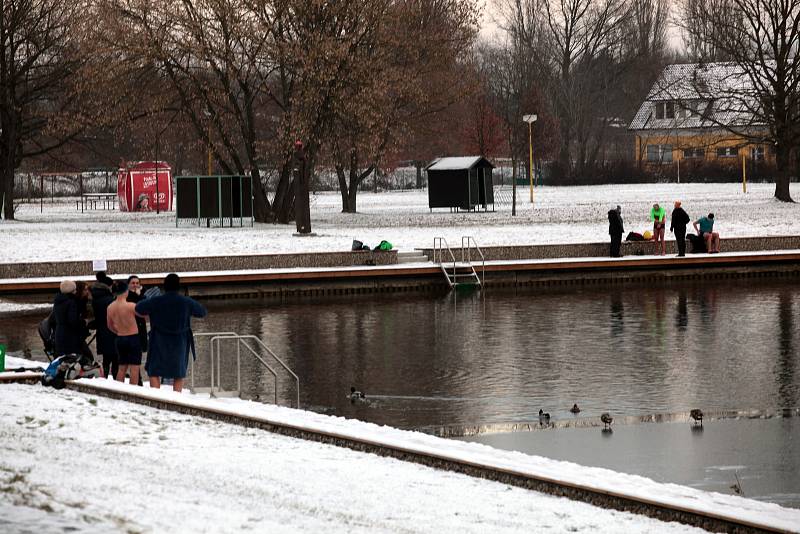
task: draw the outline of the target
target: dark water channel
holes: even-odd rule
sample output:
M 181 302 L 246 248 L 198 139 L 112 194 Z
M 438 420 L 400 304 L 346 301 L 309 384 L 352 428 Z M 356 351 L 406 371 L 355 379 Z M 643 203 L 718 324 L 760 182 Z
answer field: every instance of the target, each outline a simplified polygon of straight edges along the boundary
M 576 419 L 568 410 L 576 402 L 583 408 L 579 419 L 590 423 L 607 410 L 621 422 L 610 436 L 593 427 L 486 435 L 475 439 L 500 446 L 727 492 L 731 469 L 745 476 L 765 472 L 766 479 L 751 485 L 753 496 L 800 507 L 800 422 L 798 418 L 714 419 L 707 421 L 703 433 L 691 432 L 683 415 L 696 406 L 711 414 L 752 411 L 762 414 L 796 413 L 800 403 L 800 290 L 794 278 L 767 283 L 745 279 L 655 287 L 564 288 L 560 290 L 488 291 L 430 296 L 398 295 L 296 303 L 247 302 L 209 303 L 210 317 L 195 324 L 195 331 L 232 331 L 260 336 L 300 376 L 302 406 L 318 411 L 406 428 L 454 428 L 537 422 L 540 407 L 551 414 L 554 423 Z M 38 315 L 0 318 L 0 333 L 9 339 L 11 353 L 40 346 L 34 330 Z M 250 359 L 243 359 L 243 390 L 247 396 L 272 399 L 272 377 Z M 234 349 L 227 348 L 222 361 L 224 384 L 235 383 Z M 681 423 L 629 424 L 651 414 L 664 414 Z M 295 393 L 290 381 L 281 379 L 278 393 L 282 404 L 289 404 Z M 346 396 L 352 384 L 367 393 L 367 402 L 351 404 Z M 209 362 L 200 360 L 197 377 L 208 382 Z M 725 447 L 739 442 L 744 455 L 725 456 Z M 788 480 L 768 473 L 789 473 Z

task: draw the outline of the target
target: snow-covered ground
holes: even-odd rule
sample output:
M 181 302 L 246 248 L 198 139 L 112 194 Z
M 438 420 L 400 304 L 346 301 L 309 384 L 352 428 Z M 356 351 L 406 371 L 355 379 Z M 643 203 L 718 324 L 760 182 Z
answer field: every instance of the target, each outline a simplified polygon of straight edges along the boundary
M 553 532 L 701 532 L 689 527 L 595 507 L 500 484 L 341 448 L 163 411 L 119 401 L 33 386 L 0 385 L 0 434 L 5 438 L 0 463 L 0 526 L 3 532 L 56 532 L 70 528 L 93 532 L 318 532 L 529 532 L 533 526 Z
M 45 201 L 42 213 L 39 204 L 24 204 L 17 210 L 17 221 L 0 221 L 0 263 L 68 260 L 205 256 L 336 251 L 349 250 L 354 238 L 374 247 L 385 238 L 401 251 L 432 246 L 434 237 L 443 236 L 454 246 L 464 234 L 474 236 L 480 246 L 607 241 L 607 211 L 620 203 L 626 230 L 643 232 L 652 226 L 647 219 L 652 202 L 659 202 L 671 212 L 673 200 L 681 200 L 685 209 L 694 219 L 713 211 L 716 216 L 716 229 L 725 237 L 796 235 L 800 233 L 800 206 L 774 201 L 772 184 L 749 184 L 747 194 L 742 193 L 741 184 L 725 184 L 648 184 L 537 188 L 533 205 L 528 203 L 528 189 L 518 188 L 518 215 L 512 218 L 510 203 L 498 203 L 494 213 L 451 213 L 447 210 L 428 211 L 427 191 L 409 191 L 378 193 L 360 192 L 358 198 L 359 214 L 342 214 L 339 193 L 323 193 L 312 195 L 311 219 L 315 237 L 293 237 L 294 225 L 257 224 L 251 228 L 199 228 L 183 223 L 176 229 L 174 213 L 127 213 L 100 210 L 83 213 L 75 209 L 75 200 Z M 792 196 L 800 199 L 800 184 L 792 184 Z
M 557 532 L 659 532 L 692 531 L 687 527 L 653 520 L 372 455 L 108 399 L 35 386 L 0 385 L 0 432 L 4 444 L 0 465 L 0 517 L 0 522 L 19 519 L 12 532 L 31 521 L 47 524 L 105 525 L 114 529 L 133 531 L 238 531 L 246 529 L 288 531 L 373 531 L 432 532 L 436 531 L 495 532 L 529 531 L 533 528 Z M 134 389 L 144 395 L 346 436 L 500 468 L 740 518 L 793 531 L 800 525 L 800 511 L 762 502 L 656 482 L 641 477 L 462 442 L 337 417 L 235 399 L 210 399 L 206 396 L 136 388 L 112 381 L 96 380 L 91 384 L 108 389 Z M 9 366 L 32 363 L 12 358 Z

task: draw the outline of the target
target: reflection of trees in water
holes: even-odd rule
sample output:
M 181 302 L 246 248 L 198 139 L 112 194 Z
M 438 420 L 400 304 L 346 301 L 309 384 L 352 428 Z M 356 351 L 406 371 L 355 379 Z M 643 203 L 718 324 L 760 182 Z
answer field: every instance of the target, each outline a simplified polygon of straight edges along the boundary
M 680 332 L 686 332 L 688 325 L 688 297 L 686 287 L 681 287 L 679 290 L 677 307 L 676 310 L 676 329 Z
M 610 325 L 612 338 L 622 338 L 624 331 L 624 305 L 621 290 L 616 290 L 611 292 L 610 305 Z
M 794 385 L 795 369 L 794 336 L 795 332 L 793 317 L 793 300 L 791 292 L 786 289 L 779 292 L 778 307 L 778 342 L 779 352 L 776 364 L 776 377 L 778 388 L 779 406 L 785 408 L 797 406 L 798 398 L 798 388 Z

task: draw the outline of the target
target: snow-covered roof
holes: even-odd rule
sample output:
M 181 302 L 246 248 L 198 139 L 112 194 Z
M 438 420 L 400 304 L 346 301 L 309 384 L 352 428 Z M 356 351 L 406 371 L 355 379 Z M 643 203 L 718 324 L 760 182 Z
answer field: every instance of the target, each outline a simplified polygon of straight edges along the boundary
M 494 167 L 490 162 L 481 156 L 466 156 L 462 157 L 445 157 L 437 159 L 427 167 L 427 170 L 461 170 L 470 169 L 478 163 L 479 161 L 484 160 L 490 165 Z
M 691 129 L 732 126 L 757 126 L 753 112 L 757 107 L 757 100 L 750 77 L 738 64 L 726 62 L 667 65 L 656 81 L 629 126 L 630 130 L 656 130 Z M 674 118 L 656 118 L 656 105 L 663 102 L 674 102 Z

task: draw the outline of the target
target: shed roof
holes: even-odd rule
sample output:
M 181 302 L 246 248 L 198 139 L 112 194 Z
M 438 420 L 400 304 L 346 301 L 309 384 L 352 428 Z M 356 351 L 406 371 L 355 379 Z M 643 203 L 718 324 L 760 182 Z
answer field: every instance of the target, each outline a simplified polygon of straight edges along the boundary
M 482 156 L 466 156 L 462 157 L 449 157 L 439 158 L 433 161 L 426 169 L 429 170 L 467 170 L 472 168 L 482 160 L 486 162 L 490 167 L 494 168 L 494 165 Z

